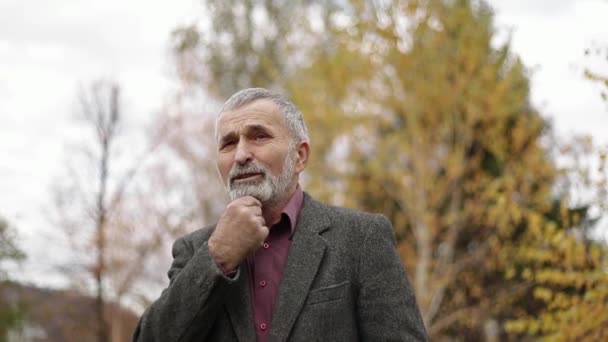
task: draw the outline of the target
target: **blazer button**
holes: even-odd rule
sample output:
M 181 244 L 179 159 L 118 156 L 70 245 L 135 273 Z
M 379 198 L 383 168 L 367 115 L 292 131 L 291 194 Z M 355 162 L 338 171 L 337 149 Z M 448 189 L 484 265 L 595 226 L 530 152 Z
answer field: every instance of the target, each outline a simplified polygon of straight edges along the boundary
M 261 323 L 259 327 L 260 329 L 260 330 L 264 331 L 268 328 L 267 327 L 266 323 Z
M 261 287 L 265 287 L 267 284 L 268 283 L 264 280 L 263 280 L 259 282 L 259 284 Z
M 263 243 L 263 248 L 265 249 L 267 249 L 271 246 L 267 243 Z

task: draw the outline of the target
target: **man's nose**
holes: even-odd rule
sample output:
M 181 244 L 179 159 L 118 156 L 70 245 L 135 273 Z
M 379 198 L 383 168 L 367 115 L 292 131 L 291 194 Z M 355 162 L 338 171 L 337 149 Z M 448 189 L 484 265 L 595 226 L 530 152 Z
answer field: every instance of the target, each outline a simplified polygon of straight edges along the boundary
M 240 165 L 244 165 L 250 162 L 253 158 L 253 156 L 251 152 L 250 147 L 245 140 L 246 139 L 241 139 L 238 143 L 236 147 L 235 160 L 236 163 Z

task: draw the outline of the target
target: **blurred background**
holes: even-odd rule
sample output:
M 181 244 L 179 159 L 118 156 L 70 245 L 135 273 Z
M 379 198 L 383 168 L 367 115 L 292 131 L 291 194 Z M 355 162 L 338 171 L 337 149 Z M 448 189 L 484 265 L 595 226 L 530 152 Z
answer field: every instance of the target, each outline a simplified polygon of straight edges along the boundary
M 608 151 L 608 0 L 551 1 L 395 0 L 289 1 L 285 0 L 203 1 L 62 1 L 0 0 L 0 341 L 128 341 L 139 316 L 166 286 L 171 244 L 177 237 L 215 221 L 227 201 L 215 167 L 214 119 L 221 104 L 237 89 L 259 85 L 285 94 L 302 110 L 312 137 L 312 160 L 301 182 L 304 189 L 324 202 L 386 214 L 394 225 L 400 255 L 409 274 L 431 341 L 559 340 L 608 340 L 608 280 L 606 256 L 608 237 L 608 172 L 605 165 Z

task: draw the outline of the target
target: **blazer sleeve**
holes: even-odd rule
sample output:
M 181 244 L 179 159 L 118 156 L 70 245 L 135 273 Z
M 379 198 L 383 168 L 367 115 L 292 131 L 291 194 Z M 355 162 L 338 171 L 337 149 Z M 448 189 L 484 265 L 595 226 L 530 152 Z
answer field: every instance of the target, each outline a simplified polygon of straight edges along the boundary
M 374 215 L 371 226 L 364 241 L 360 254 L 358 276 L 359 293 L 357 299 L 357 315 L 360 337 L 362 341 L 426 341 L 427 337 L 424 325 L 415 298 L 414 291 L 408 280 L 406 272 L 395 248 L 396 243 L 392 226 L 386 217 L 382 215 Z
M 218 311 L 222 305 L 222 299 L 230 284 L 238 279 L 240 271 L 231 279 L 223 275 L 209 254 L 206 241 L 196 250 L 186 238 L 179 238 L 173 245 L 172 252 L 174 260 L 168 273 L 170 284 L 162 293 L 160 297 L 146 310 L 140 319 L 133 336 L 132 341 L 168 341 L 190 341 L 196 338 L 204 340 L 212 326 Z

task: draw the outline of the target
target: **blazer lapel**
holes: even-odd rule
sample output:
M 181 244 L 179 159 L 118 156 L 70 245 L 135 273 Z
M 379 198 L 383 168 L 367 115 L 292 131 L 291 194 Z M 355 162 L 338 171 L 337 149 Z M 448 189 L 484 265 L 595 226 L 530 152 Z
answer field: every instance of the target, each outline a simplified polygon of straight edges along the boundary
M 252 303 L 250 295 L 249 276 L 249 270 L 245 261 L 241 265 L 239 280 L 235 283 L 227 294 L 228 298 L 226 299 L 225 306 L 236 334 L 240 342 L 255 342 L 256 339 L 255 334 L 253 319 Z
M 269 341 L 285 341 L 302 308 L 325 252 L 327 242 L 318 234 L 329 227 L 329 220 L 324 214 L 322 205 L 315 201 L 305 193 L 304 201 L 291 245 L 273 314 L 269 337 Z

